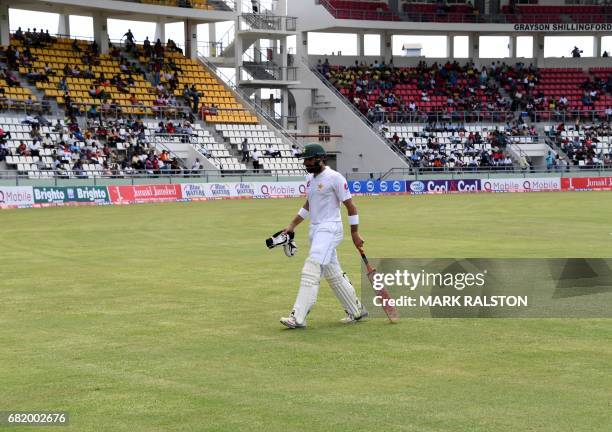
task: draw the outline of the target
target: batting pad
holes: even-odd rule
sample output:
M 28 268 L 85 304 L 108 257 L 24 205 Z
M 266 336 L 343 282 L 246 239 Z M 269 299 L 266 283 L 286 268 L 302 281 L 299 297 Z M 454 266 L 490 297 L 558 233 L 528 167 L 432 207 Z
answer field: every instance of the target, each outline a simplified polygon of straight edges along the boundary
M 352 285 L 343 273 L 340 267 L 337 263 L 331 263 L 326 265 L 321 266 L 323 270 L 323 275 L 328 282 L 334 293 L 344 308 L 347 313 L 353 316 L 359 316 L 361 313 L 361 306 L 359 300 L 356 295 L 354 287 Z
M 307 314 L 315 303 L 317 298 L 319 288 L 319 284 L 321 276 L 321 265 L 313 259 L 309 258 L 305 261 L 302 271 L 300 286 L 296 300 L 293 309 L 292 313 L 298 324 L 304 324 Z

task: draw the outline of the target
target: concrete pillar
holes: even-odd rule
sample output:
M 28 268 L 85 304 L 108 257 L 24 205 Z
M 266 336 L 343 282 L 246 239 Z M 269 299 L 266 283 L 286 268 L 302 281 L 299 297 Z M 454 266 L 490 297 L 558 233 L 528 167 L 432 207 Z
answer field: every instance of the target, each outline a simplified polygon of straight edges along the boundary
M 469 50 L 468 57 L 472 59 L 478 59 L 479 57 L 479 33 L 471 33 L 469 36 Z
M 364 44 L 365 44 L 364 40 L 365 36 L 364 33 L 357 33 L 357 56 L 362 57 L 364 56 Z
M 446 56 L 449 58 L 454 58 L 454 36 L 453 34 L 449 34 L 448 36 L 447 34 L 447 41 L 446 46 L 447 44 Z
M 267 54 L 267 49 L 263 51 L 262 52 L 261 44 L 261 40 L 257 39 L 254 44 L 253 55 L 253 57 L 254 61 L 258 63 L 267 62 L 268 59 Z M 272 48 L 274 52 L 275 49 L 275 42 L 273 40 Z
M 381 33 L 381 59 L 387 64 L 389 63 L 392 57 L 392 35 L 386 31 Z
M 296 36 L 296 60 L 298 63 L 300 59 L 307 59 L 308 51 L 307 40 L 307 32 L 298 32 Z
M 513 35 L 510 35 L 509 40 L 509 58 L 516 58 L 516 53 L 517 37 Z
M 93 21 L 94 39 L 98 45 L 100 50 L 100 54 L 107 54 L 109 51 L 108 39 L 107 20 L 107 16 L 100 12 L 95 12 L 93 15 Z
M 287 14 L 287 0 L 275 0 L 272 7 L 274 11 L 276 16 L 286 16 Z
M 0 45 L 4 46 L 8 46 L 10 43 L 9 8 L 7 2 L 2 1 L 0 4 Z
M 281 91 L 282 107 L 281 105 L 282 125 L 285 129 L 288 127 L 287 121 L 287 117 L 289 116 L 289 91 L 287 87 L 283 87 Z
M 288 60 L 287 37 L 282 37 L 280 40 L 280 52 L 279 56 L 280 60 L 280 65 L 283 71 L 288 71 Z M 286 108 L 288 111 L 288 98 L 286 98 L 287 94 L 282 93 L 283 100 L 282 105 L 283 103 L 283 113 Z M 284 72 L 284 74 L 288 76 L 288 72 Z M 286 125 L 284 122 L 283 126 L 286 127 Z M 287 114 L 283 114 L 284 117 Z M 287 80 L 289 77 L 287 76 Z
M 280 39 L 280 64 L 283 68 L 288 66 L 288 38 L 284 36 Z
M 152 42 L 153 45 L 159 38 L 163 45 L 164 44 L 166 43 L 165 30 L 165 22 L 163 19 L 159 19 L 156 23 L 154 39 Z M 184 42 L 187 43 L 187 40 Z
M 184 21 L 184 31 L 185 49 L 184 53 L 186 57 L 193 59 L 197 59 L 198 51 L 197 26 L 193 21 L 188 19 Z
M 70 23 L 69 16 L 71 16 L 67 13 L 63 13 L 65 14 L 59 14 L 58 19 L 58 34 L 70 36 L 71 32 L 70 31 Z
M 597 58 L 602 56 L 601 55 L 601 42 L 602 36 L 597 34 L 593 37 L 593 57 Z
M 236 84 L 242 79 L 241 73 L 241 69 L 243 64 L 242 58 L 244 53 L 242 35 L 237 33 L 234 42 L 234 53 L 236 73 Z
M 533 54 L 534 66 L 539 67 L 543 67 L 544 63 L 544 35 L 540 33 L 533 34 Z

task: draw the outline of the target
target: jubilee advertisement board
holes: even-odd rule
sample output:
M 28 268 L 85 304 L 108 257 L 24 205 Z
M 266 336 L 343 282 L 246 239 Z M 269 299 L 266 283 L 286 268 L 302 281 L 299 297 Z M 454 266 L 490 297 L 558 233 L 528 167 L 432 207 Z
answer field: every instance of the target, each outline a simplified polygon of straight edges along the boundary
M 145 185 L 123 186 L 108 186 L 111 203 L 116 204 L 143 203 L 148 202 L 178 201 L 182 199 L 182 194 L 181 185 L 173 184 L 160 184 L 156 185 Z

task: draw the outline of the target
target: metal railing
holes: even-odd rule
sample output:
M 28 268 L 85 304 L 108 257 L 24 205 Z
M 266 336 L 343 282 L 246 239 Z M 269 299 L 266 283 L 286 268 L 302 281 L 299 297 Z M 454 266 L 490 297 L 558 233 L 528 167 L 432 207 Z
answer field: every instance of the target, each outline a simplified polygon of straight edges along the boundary
M 94 40 L 94 37 L 90 36 L 74 35 L 62 33 L 51 33 L 50 31 L 49 35 L 55 38 L 72 39 L 91 41 L 90 42 Z M 11 29 L 10 32 L 11 38 L 14 38 L 14 35 L 17 30 L 18 29 Z M 24 37 L 26 32 L 22 30 L 24 35 Z
M 71 104 L 77 108 L 77 116 L 84 116 L 89 119 L 101 118 L 102 119 L 117 119 L 126 115 L 149 116 L 160 119 L 187 119 L 191 111 L 189 108 L 181 106 L 147 106 L 142 104 L 134 105 L 118 105 L 114 107 L 103 108 L 103 103 L 98 104 L 84 103 L 79 103 L 75 102 Z M 96 106 L 97 114 L 93 115 L 87 110 L 93 106 Z M 136 110 L 133 114 L 131 110 Z
M 451 169 L 447 167 L 435 168 L 422 168 L 418 167 L 404 168 L 392 168 L 384 172 L 349 172 L 343 174 L 347 180 L 393 180 L 429 178 L 441 177 L 449 179 L 482 178 L 480 179 L 502 178 L 559 177 L 612 176 L 612 165 L 576 167 L 573 166 L 556 167 L 549 170 L 530 167 L 523 169 L 512 166 L 500 167 L 456 167 Z
M 481 122 L 504 123 L 522 117 L 533 122 L 572 122 L 578 119 L 585 121 L 593 121 L 612 120 L 612 114 L 606 114 L 605 110 L 591 110 L 535 111 L 530 112 L 516 111 L 429 111 L 399 112 L 374 111 L 367 114 L 361 113 L 355 105 L 350 104 L 369 120 L 371 124 L 420 123 L 477 123 Z M 343 99 L 351 103 L 343 94 Z
M 218 55 L 218 56 L 222 56 L 223 54 L 223 50 L 232 44 L 235 41 L 236 24 L 232 24 L 220 38 L 216 41 L 220 46 L 221 50 Z
M 306 59 L 302 58 L 301 60 L 302 66 L 311 70 L 331 92 L 335 94 L 344 104 L 347 107 L 379 136 L 394 152 L 408 163 L 409 163 L 404 152 L 397 145 L 386 139 L 385 135 L 377 128 L 375 126 L 362 112 L 343 95 L 314 67 L 310 66 Z
M 0 112 L 7 111 L 22 113 L 27 115 L 32 114 L 43 114 L 50 113 L 51 109 L 50 102 L 47 100 L 34 101 L 30 103 L 26 101 L 2 97 L 0 95 Z
M 238 30 L 241 31 L 255 30 L 278 31 L 286 31 L 291 32 L 296 31 L 297 21 L 297 17 L 280 16 L 256 14 L 243 14 L 238 17 Z
M 233 182 L 254 181 L 261 179 L 268 181 L 280 181 L 284 178 L 292 177 L 301 180 L 305 179 L 303 174 L 290 175 L 277 172 L 265 172 L 262 167 L 258 170 L 197 170 L 187 169 L 175 170 L 163 168 L 158 170 L 138 170 L 127 168 L 112 167 L 107 169 L 97 170 L 42 170 L 25 173 L 15 170 L 0 170 L 0 184 L 7 185 L 7 182 L 16 186 L 30 185 L 34 182 L 40 182 L 45 181 L 51 183 L 55 186 L 61 186 L 66 180 L 79 181 L 88 180 L 94 185 L 102 185 L 113 184 L 112 180 L 122 179 L 124 184 L 146 184 L 141 180 L 150 180 L 154 182 L 164 181 L 170 184 L 189 182 L 195 180 L 199 182 L 217 182 L 221 179 L 225 182 Z
M 542 13 L 518 12 L 514 14 L 492 14 L 484 15 L 465 12 L 398 12 L 378 10 L 365 10 L 338 8 L 334 6 L 330 0 L 319 0 L 319 4 L 323 5 L 336 19 L 374 20 L 385 21 L 400 21 L 446 23 L 488 23 L 511 24 L 558 24 L 560 14 L 552 11 L 548 14 Z M 579 16 L 579 20 L 571 20 L 577 24 L 599 24 L 612 22 L 612 13 L 608 8 L 604 14 L 581 13 L 565 14 L 570 18 Z
M 270 114 L 269 110 L 253 102 L 248 94 L 236 84 L 235 80 L 228 77 L 215 65 L 198 53 L 198 58 L 202 63 L 216 74 L 234 93 L 243 104 L 249 107 L 251 111 L 264 118 L 272 127 L 276 129 L 282 134 L 284 139 L 291 145 L 295 145 L 299 148 L 303 147 L 290 134 L 282 125 L 278 123 L 274 116 Z
M 15 170 L 0 170 L 0 184 L 20 186 L 44 182 L 58 187 L 67 182 L 90 183 L 94 185 L 122 184 L 143 184 L 164 182 L 170 184 L 190 182 L 232 182 L 255 181 L 262 179 L 266 181 L 280 181 L 287 178 L 303 180 L 304 174 L 285 174 L 278 172 L 266 172 L 262 169 L 256 170 L 192 170 L 187 168 L 178 170 L 167 168 L 156 170 L 137 170 L 129 168 L 112 167 L 107 169 L 97 170 L 42 170 L 26 173 Z M 347 180 L 406 180 L 428 178 L 460 179 L 471 178 L 490 179 L 494 178 L 569 177 L 591 177 L 612 176 L 612 165 L 601 166 L 569 167 L 556 167 L 549 170 L 543 169 L 507 167 L 441 168 L 392 168 L 383 172 L 348 172 L 343 174 Z
M 189 0 L 175 0 L 172 5 L 166 0 L 148 0 L 144 1 L 140 0 L 118 0 L 121 1 L 135 3 L 139 3 L 160 6 L 164 6 L 184 8 L 200 10 L 207 10 L 207 7 L 200 7 L 200 5 L 206 6 L 217 3 L 222 3 L 232 10 L 235 10 L 236 4 L 235 0 L 217 0 L 206 2 L 197 1 Z
M 223 48 L 223 44 L 220 42 L 202 42 L 197 44 L 197 48 L 198 52 L 207 57 L 222 57 Z
M 240 74 L 240 81 L 266 80 L 273 81 L 297 81 L 297 67 L 291 67 L 269 66 L 256 64 L 252 64 L 247 66 L 242 66 L 239 68 Z

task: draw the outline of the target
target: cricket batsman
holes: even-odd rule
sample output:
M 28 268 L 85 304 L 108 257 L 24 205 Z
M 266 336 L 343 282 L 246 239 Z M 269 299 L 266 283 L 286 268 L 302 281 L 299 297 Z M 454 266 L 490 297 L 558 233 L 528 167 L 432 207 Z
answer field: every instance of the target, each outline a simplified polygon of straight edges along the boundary
M 341 269 L 336 252 L 337 247 L 343 239 L 343 228 L 340 210 L 341 202 L 347 208 L 352 240 L 356 247 L 361 247 L 364 243 L 358 232 L 359 218 L 345 179 L 341 174 L 326 166 L 326 152 L 321 145 L 314 143 L 305 146 L 303 155 L 305 167 L 308 173 L 307 180 L 307 200 L 287 227 L 282 232 L 286 234 L 293 232 L 302 221 L 310 217 L 309 237 L 311 245 L 309 253 L 302 270 L 299 290 L 290 316 L 281 318 L 280 322 L 290 329 L 306 327 L 306 315 L 316 302 L 321 276 L 325 277 L 334 293 L 344 308 L 347 316 L 340 321 L 353 324 L 369 315 L 357 297 L 355 290 Z

